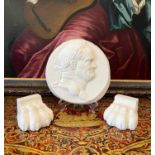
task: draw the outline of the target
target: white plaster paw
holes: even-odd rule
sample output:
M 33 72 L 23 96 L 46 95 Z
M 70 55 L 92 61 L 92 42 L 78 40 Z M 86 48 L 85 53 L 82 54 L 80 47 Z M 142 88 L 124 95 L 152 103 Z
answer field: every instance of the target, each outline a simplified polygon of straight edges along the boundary
M 138 121 L 138 104 L 139 100 L 136 98 L 131 97 L 123 95 L 117 94 L 119 95 L 116 95 L 114 100 L 112 104 L 106 109 L 103 115 L 103 116 L 106 121 L 108 125 L 117 127 L 118 129 L 123 130 L 128 129 L 133 130 L 137 127 Z
M 30 95 L 25 97 L 19 98 L 17 100 L 17 119 L 18 125 L 21 130 L 25 131 L 29 130 L 36 131 L 43 127 L 49 126 L 51 121 L 53 120 L 54 114 L 53 116 L 53 111 L 46 106 L 42 101 L 41 96 L 38 94 L 33 94 L 35 95 Z

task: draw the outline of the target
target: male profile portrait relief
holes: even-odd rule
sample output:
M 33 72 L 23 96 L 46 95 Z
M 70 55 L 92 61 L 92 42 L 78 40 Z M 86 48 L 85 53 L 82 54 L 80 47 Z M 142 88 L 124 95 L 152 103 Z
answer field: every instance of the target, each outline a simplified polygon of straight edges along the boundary
M 87 85 L 87 83 L 95 78 L 95 71 L 96 65 L 95 54 L 93 50 L 86 44 L 80 45 L 80 47 L 77 43 L 76 48 L 74 45 L 74 49 L 70 44 L 68 45 L 67 45 L 60 51 L 56 64 L 56 68 L 60 71 L 60 75 L 57 85 L 57 87 L 60 87 L 66 89 L 69 93 L 71 95 L 78 96 L 83 99 L 87 98 L 87 94 L 85 91 L 85 89 Z

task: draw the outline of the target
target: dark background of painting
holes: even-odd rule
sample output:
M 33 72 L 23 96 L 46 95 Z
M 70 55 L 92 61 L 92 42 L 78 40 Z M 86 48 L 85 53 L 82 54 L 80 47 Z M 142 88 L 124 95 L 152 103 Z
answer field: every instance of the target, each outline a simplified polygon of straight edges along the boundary
M 24 13 L 23 8 L 24 10 L 24 4 L 26 0 L 5 0 L 4 3 L 4 76 L 7 77 L 15 77 L 15 74 L 13 70 L 10 58 L 10 49 L 12 44 L 16 38 L 23 30 L 26 25 L 23 14 Z

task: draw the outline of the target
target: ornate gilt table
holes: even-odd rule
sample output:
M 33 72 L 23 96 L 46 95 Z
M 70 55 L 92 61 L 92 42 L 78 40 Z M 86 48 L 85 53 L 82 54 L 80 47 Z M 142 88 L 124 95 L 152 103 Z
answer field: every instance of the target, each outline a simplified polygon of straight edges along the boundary
M 58 105 L 58 99 L 52 95 L 47 87 L 46 83 L 44 79 L 5 79 L 5 105 L 4 103 L 5 111 L 4 119 L 5 126 L 4 130 L 5 150 L 5 154 L 11 155 L 14 154 L 35 155 L 33 154 L 43 155 L 41 154 L 50 155 L 111 155 L 128 154 L 132 155 L 143 154 L 151 154 L 150 145 L 151 147 L 151 120 L 150 116 L 151 112 L 151 103 L 150 98 L 151 94 L 150 87 L 150 81 L 112 81 L 109 89 L 105 97 L 100 101 L 99 100 L 99 105 L 96 109 L 96 114 L 89 112 L 88 106 L 77 106 L 71 105 L 67 107 L 64 111 L 60 111 L 60 107 Z M 16 98 L 26 95 L 32 94 L 34 93 L 38 93 L 42 95 L 43 100 L 49 107 L 53 109 L 55 116 L 54 120 L 49 127 L 43 128 L 36 132 L 32 132 L 30 131 L 24 132 L 19 129 L 17 125 L 16 114 Z M 102 115 L 105 109 L 113 100 L 114 95 L 120 93 L 137 97 L 140 99 L 139 108 L 139 120 L 137 128 L 133 131 L 129 130 L 121 131 L 113 127 L 108 126 L 103 119 Z

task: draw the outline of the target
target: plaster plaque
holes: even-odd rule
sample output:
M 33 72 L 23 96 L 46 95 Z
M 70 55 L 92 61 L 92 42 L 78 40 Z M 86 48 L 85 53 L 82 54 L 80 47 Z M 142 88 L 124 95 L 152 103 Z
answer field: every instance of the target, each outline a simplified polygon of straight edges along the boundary
M 87 41 L 83 39 L 74 39 L 65 42 L 58 46 L 51 54 L 48 60 L 45 73 L 47 84 L 52 93 L 57 97 L 67 102 L 75 104 L 90 104 L 96 102 L 102 98 L 105 94 L 109 86 L 110 82 L 110 69 L 109 62 L 103 51 L 101 49 L 91 42 Z

